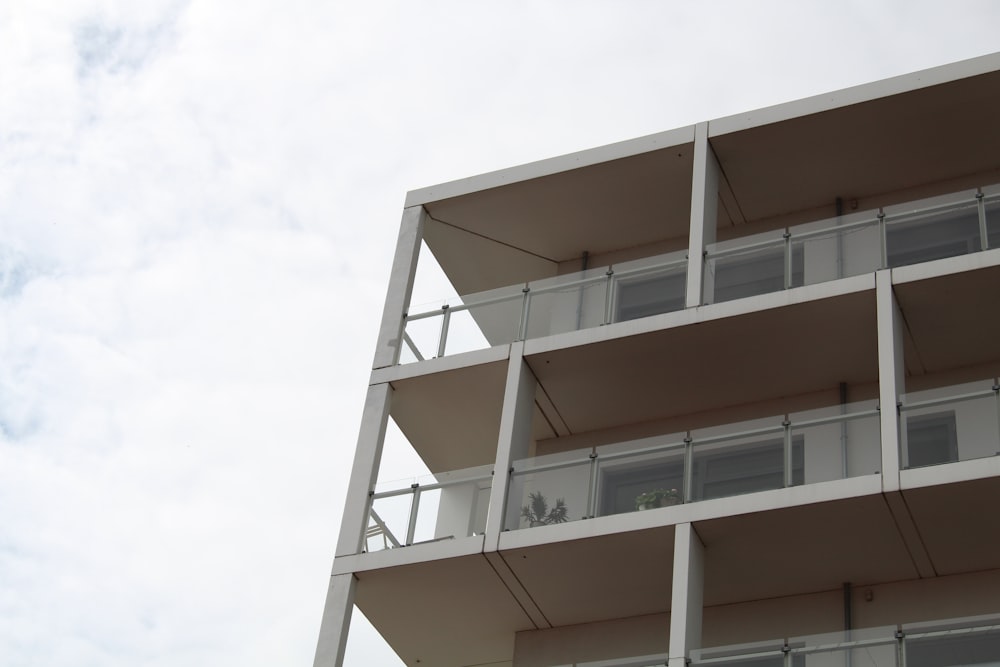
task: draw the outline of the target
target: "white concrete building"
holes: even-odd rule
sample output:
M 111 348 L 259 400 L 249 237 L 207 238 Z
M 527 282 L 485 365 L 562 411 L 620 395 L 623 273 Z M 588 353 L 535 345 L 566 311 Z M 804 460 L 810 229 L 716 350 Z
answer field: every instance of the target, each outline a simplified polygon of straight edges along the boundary
M 407 665 L 523 667 L 687 665 L 1000 665 L 1000 457 L 1000 53 L 817 97 L 411 192 L 403 216 L 315 662 L 316 667 L 340 666 L 353 605 L 362 610 Z M 429 312 L 411 312 L 409 302 L 420 244 L 431 250 L 461 298 Z M 375 486 L 390 418 L 432 473 L 429 479 Z

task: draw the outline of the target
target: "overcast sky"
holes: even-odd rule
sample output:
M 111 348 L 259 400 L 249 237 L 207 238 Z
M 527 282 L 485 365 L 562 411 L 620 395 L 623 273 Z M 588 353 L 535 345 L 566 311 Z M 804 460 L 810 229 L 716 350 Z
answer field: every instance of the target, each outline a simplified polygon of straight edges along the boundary
M 0 4 L 0 663 L 8 667 L 311 666 L 394 241 L 406 190 L 667 129 L 1000 50 L 1000 3 L 955 1 L 753 2 L 354 2 L 307 0 L 3 0 Z M 399 665 L 356 615 L 347 665 Z

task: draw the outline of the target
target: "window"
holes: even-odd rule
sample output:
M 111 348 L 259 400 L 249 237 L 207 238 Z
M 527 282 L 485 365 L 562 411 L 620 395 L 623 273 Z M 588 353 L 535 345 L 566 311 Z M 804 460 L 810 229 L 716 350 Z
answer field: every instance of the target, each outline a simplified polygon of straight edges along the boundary
M 906 456 L 905 467 L 910 468 L 941 464 L 958 460 L 957 436 L 955 414 L 951 411 L 929 415 L 911 416 L 906 418 Z
M 685 305 L 685 295 L 686 273 L 674 273 L 665 275 L 622 280 L 618 282 L 615 300 L 615 314 L 614 321 L 621 322 L 683 309 Z

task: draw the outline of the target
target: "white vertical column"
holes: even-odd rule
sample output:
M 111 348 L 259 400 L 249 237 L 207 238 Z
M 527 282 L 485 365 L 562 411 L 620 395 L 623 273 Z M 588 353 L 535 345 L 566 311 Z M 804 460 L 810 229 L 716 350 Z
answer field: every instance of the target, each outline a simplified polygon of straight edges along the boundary
M 897 407 L 898 397 L 905 392 L 905 367 L 903 353 L 903 325 L 902 316 L 892 289 L 891 270 L 882 270 L 875 273 L 876 287 L 877 331 L 881 444 L 881 467 L 884 492 L 899 491 L 900 441 L 899 418 Z
M 427 214 L 421 205 L 404 209 L 378 336 L 373 368 L 380 368 L 394 365 L 398 362 L 404 327 L 403 315 L 409 304 L 423 233 L 423 226 Z
M 389 414 L 392 390 L 388 382 L 369 386 L 364 406 L 353 466 L 348 486 L 344 512 L 335 556 L 356 554 L 360 552 L 368 519 L 369 493 L 374 487 L 377 477 Z
M 704 579 L 704 547 L 690 522 L 676 525 L 675 538 L 668 657 L 668 667 L 685 667 L 690 650 L 700 648 L 701 641 Z
M 343 663 L 354 602 L 356 580 L 352 574 L 332 575 L 328 590 L 313 667 L 341 667 Z
M 703 122 L 695 126 L 695 132 L 690 223 L 686 302 L 686 308 L 701 305 L 705 291 L 704 253 L 706 245 L 716 242 L 716 234 L 720 167 L 708 139 L 708 122 Z
M 514 461 L 527 456 L 531 440 L 531 427 L 537 381 L 523 358 L 523 342 L 515 342 L 511 347 L 500 425 L 496 461 L 494 471 L 486 529 L 487 541 L 486 550 L 493 551 L 498 549 L 499 536 L 503 529 L 507 515 L 506 505 L 509 492 L 508 486 L 510 479 L 509 471 Z

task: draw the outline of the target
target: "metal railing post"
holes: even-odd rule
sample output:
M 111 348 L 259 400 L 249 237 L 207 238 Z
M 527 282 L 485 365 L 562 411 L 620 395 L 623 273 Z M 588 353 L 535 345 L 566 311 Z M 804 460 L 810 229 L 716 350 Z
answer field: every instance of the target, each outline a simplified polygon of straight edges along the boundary
M 527 331 L 529 311 L 530 287 L 528 283 L 526 283 L 522 289 L 522 305 L 518 329 L 517 340 L 525 340 L 527 336 Z
M 782 423 L 784 430 L 783 438 L 784 466 L 784 486 L 789 487 L 793 486 L 793 465 L 792 446 L 791 423 L 787 414 L 786 414 Z
M 885 214 L 882 208 L 879 208 L 877 216 L 879 229 L 880 243 L 880 268 L 884 269 L 888 267 L 887 239 L 887 235 L 885 219 Z
M 442 320 L 438 344 L 437 357 L 441 357 L 445 356 L 446 343 L 450 321 L 450 306 L 446 304 L 442 306 Z
M 792 286 L 792 270 L 791 233 L 787 227 L 783 235 L 784 241 L 784 289 L 790 289 Z
M 692 501 L 693 491 L 693 441 L 691 437 L 690 431 L 688 431 L 684 440 L 684 469 L 683 494 L 685 503 L 689 503 Z
M 406 537 L 404 545 L 409 546 L 413 544 L 417 519 L 419 508 L 419 501 L 420 491 L 419 484 L 415 483 L 410 486 L 413 491 L 413 496 L 411 501 L 411 505 Z
M 587 505 L 587 515 L 583 518 L 592 518 L 596 517 L 596 513 L 597 497 L 596 492 L 598 477 L 598 455 L 596 451 L 592 451 L 589 456 L 590 460 L 590 474 Z
M 609 266 L 606 275 L 605 311 L 603 324 L 607 325 L 612 322 L 613 281 L 614 271 L 612 266 Z
M 980 246 L 983 251 L 989 249 L 988 232 L 986 220 L 986 216 L 984 195 L 981 189 L 977 189 L 976 197 L 977 203 L 977 209 L 979 222 Z

